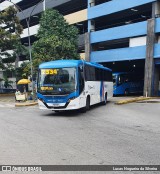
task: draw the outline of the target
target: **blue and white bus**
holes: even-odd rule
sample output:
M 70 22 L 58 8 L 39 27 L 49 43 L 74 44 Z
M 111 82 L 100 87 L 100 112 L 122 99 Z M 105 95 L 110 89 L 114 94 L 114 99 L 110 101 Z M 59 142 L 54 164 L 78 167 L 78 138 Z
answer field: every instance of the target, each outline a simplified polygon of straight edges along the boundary
M 138 73 L 122 72 L 116 72 L 118 73 L 113 73 L 113 94 L 116 95 L 127 95 L 135 93 L 143 93 L 144 80 L 143 79 L 144 77 L 142 73 L 136 74 Z
M 49 109 L 57 112 L 61 110 L 72 110 L 82 108 L 83 111 L 89 110 L 90 106 L 101 102 L 106 105 L 108 99 L 113 96 L 113 88 L 112 71 L 105 67 L 96 63 L 93 63 L 80 60 L 58 60 L 56 61 L 52 61 L 40 64 L 39 66 L 39 70 L 37 86 L 37 93 L 39 108 L 42 109 Z

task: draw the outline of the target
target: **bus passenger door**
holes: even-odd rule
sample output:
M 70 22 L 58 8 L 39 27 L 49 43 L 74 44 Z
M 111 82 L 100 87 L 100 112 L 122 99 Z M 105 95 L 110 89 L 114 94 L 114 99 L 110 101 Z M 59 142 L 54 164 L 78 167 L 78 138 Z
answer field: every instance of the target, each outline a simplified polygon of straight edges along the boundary
M 83 68 L 81 65 L 78 69 L 78 76 L 79 84 L 78 82 L 79 86 L 79 104 L 80 108 L 85 106 L 86 101 L 85 90 L 85 84 L 84 77 Z

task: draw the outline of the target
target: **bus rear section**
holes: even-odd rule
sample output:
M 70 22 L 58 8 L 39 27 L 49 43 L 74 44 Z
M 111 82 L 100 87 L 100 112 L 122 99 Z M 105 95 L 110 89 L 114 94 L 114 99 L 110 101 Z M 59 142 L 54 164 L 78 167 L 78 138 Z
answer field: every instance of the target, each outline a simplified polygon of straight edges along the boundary
M 113 73 L 113 89 L 114 87 L 113 94 L 116 95 L 122 95 L 137 94 L 141 94 L 143 93 L 144 79 L 143 74 L 132 73 L 126 72 L 116 72 L 118 73 Z
M 56 111 L 65 110 L 72 110 L 81 108 L 85 110 L 84 111 L 89 109 L 91 105 L 102 102 L 106 104 L 107 99 L 113 96 L 113 92 L 112 71 L 97 64 L 97 65 L 80 60 L 60 60 L 58 61 L 53 61 L 41 64 L 39 67 L 39 72 L 37 88 L 38 102 L 40 109 L 48 109 Z M 92 72 L 89 71 L 92 69 Z

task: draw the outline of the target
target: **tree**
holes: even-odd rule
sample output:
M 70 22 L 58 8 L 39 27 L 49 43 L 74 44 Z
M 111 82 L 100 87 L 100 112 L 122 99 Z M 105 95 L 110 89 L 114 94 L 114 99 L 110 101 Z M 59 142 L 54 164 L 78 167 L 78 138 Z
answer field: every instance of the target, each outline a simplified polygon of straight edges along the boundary
M 28 61 L 29 57 L 29 53 L 27 48 L 20 43 L 16 45 L 15 54 L 16 59 L 15 62 L 15 69 L 16 81 L 17 81 L 22 78 L 23 78 L 24 71 L 23 73 L 25 66 L 22 65 L 22 64 L 24 64 L 23 62 L 21 65 L 20 68 L 18 65 L 19 59 L 21 56 L 25 56 L 25 60 L 26 58 Z M 27 78 L 26 76 L 25 78 Z
M 30 66 L 31 65 L 27 62 L 24 62 L 20 65 L 21 66 L 17 68 L 16 71 L 17 80 L 20 80 L 22 78 L 28 78 L 29 74 L 30 76 L 30 70 L 29 72 L 30 68 L 29 70 Z
M 20 34 L 21 34 L 23 29 L 17 16 L 16 17 L 17 11 L 12 5 L 5 10 L 4 11 L 0 11 L 0 68 L 4 70 L 9 69 L 14 69 L 13 62 L 15 62 L 18 48 L 22 46 L 21 42 L 20 41 Z
M 9 81 L 7 77 L 4 77 L 3 81 L 4 79 L 4 87 L 7 88 L 13 88 L 11 84 L 14 82 L 10 80 Z
M 33 67 L 36 69 L 41 62 L 43 62 L 60 59 L 79 59 L 79 55 L 77 51 L 78 49 L 78 30 L 75 26 L 69 25 L 61 14 L 57 11 L 52 9 L 48 9 L 43 13 L 41 18 L 40 21 L 40 28 L 39 28 L 37 36 L 38 40 L 34 42 L 32 51 L 33 55 Z

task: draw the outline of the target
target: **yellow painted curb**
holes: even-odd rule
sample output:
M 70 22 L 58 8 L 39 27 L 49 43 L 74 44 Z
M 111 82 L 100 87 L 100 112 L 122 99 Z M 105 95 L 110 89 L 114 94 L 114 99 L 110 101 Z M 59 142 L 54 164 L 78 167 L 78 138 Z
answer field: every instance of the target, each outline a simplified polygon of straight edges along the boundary
M 151 99 L 155 99 L 157 97 L 137 97 L 135 98 L 128 99 L 124 100 L 121 100 L 114 103 L 117 105 L 119 105 L 131 103 L 139 101 L 147 100 Z
M 33 106 L 38 104 L 38 102 L 33 102 L 35 103 L 16 103 L 15 106 L 16 107 L 31 106 Z

